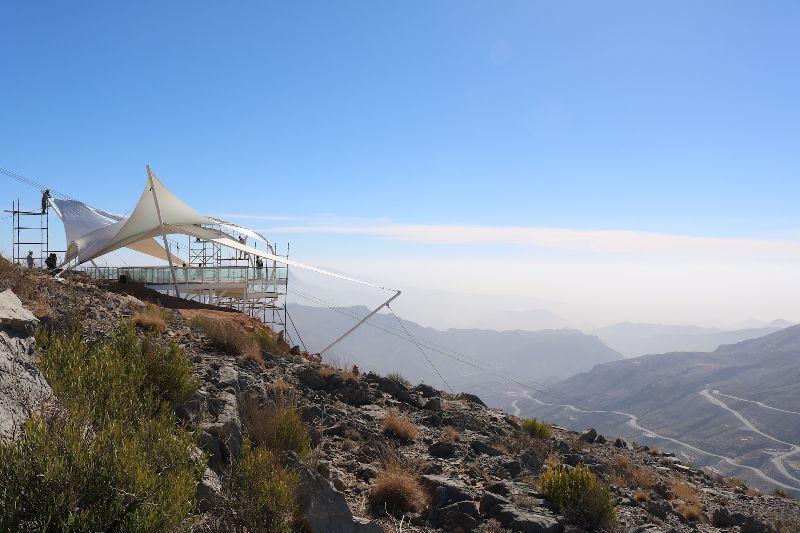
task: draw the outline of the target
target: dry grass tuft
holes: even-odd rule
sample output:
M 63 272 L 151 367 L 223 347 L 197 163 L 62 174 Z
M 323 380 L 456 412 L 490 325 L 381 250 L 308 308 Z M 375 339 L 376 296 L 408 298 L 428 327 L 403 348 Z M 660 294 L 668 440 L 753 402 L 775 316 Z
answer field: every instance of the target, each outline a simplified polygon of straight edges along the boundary
M 395 463 L 390 465 L 378 474 L 374 481 L 369 494 L 369 502 L 374 513 L 380 515 L 387 511 L 393 514 L 399 514 L 423 510 L 428 502 L 427 494 L 413 473 L 402 468 Z
M 634 494 L 634 500 L 641 503 L 646 503 L 650 501 L 651 499 L 649 492 L 642 490 L 637 490 Z
M 152 304 L 148 304 L 139 309 L 132 315 L 131 319 L 135 325 L 149 330 L 161 333 L 165 331 L 168 323 L 172 320 L 172 315 L 170 311 L 164 308 Z
M 410 386 L 410 382 L 405 378 L 400 373 L 395 371 L 396 372 L 391 372 L 386 375 L 386 378 L 406 386 Z
M 392 436 L 404 443 L 412 443 L 417 436 L 418 428 L 408 418 L 396 411 L 390 411 L 384 419 L 384 433 Z
M 216 345 L 227 352 L 240 357 L 244 360 L 253 360 L 263 366 L 264 362 L 261 353 L 261 346 L 258 339 L 245 329 L 235 320 L 231 318 L 219 318 L 200 315 L 192 317 L 192 323 L 200 328 L 212 341 Z
M 679 505 L 674 510 L 679 514 L 685 519 L 691 521 L 700 521 L 702 515 L 702 511 L 697 505 L 684 503 Z
M 451 426 L 446 426 L 441 430 L 440 439 L 441 441 L 454 443 L 460 441 L 461 434 L 458 430 Z
M 679 481 L 670 484 L 670 492 L 674 499 L 679 499 L 689 504 L 699 504 L 699 499 L 697 490 L 685 482 Z
M 652 473 L 645 469 L 640 467 L 637 467 L 631 470 L 631 481 L 638 487 L 644 489 L 648 489 L 652 487 L 655 483 L 655 479 Z
M 319 375 L 324 378 L 326 378 L 336 374 L 336 370 L 333 368 L 329 366 L 321 366 L 319 369 Z

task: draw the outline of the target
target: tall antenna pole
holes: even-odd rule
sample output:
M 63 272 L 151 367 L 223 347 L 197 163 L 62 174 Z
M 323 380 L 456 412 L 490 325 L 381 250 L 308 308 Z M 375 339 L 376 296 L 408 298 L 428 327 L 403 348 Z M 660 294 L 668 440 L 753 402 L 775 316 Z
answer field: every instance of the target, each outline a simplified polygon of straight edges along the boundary
M 150 187 L 153 197 L 162 233 L 162 236 L 173 282 L 176 297 L 180 298 L 178 287 L 176 274 L 169 248 L 166 233 L 166 229 L 163 222 L 153 179 L 153 175 L 149 165 L 146 165 Z

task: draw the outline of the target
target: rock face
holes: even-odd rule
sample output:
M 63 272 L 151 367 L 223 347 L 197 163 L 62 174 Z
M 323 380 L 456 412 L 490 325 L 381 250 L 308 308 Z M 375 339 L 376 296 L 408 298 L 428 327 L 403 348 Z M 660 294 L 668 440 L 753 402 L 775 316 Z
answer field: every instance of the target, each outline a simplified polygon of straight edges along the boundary
M 35 341 L 33 336 L 39 321 L 24 307 L 19 299 L 11 290 L 5 290 L 0 295 L 0 438 L 11 438 L 30 414 L 41 407 L 53 395 L 50 387 L 42 375 L 34 365 L 34 355 Z
M 361 518 L 355 518 L 352 513 L 343 494 L 335 489 L 321 474 L 294 458 L 291 467 L 300 474 L 300 482 L 298 502 L 299 510 L 303 517 L 304 530 L 310 533 L 383 533 L 383 529 L 377 524 Z

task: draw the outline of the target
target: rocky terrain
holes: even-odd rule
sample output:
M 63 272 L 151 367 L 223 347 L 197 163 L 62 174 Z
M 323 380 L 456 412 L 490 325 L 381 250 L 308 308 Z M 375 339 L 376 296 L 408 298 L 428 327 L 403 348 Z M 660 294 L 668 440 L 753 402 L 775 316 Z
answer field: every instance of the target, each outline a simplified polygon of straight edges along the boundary
M 310 532 L 465 531 L 578 532 L 584 530 L 546 495 L 541 480 L 545 472 L 584 465 L 608 486 L 616 508 L 614 520 L 601 527 L 605 530 L 644 533 L 691 531 L 787 532 L 800 530 L 800 505 L 790 498 L 757 492 L 741 482 L 712 476 L 653 448 L 641 447 L 589 430 L 580 433 L 556 427 L 532 435 L 520 419 L 501 411 L 487 408 L 476 395 L 447 393 L 426 385 L 411 385 L 400 376 L 361 372 L 354 368 L 334 368 L 277 341 L 274 350 L 263 353 L 263 366 L 257 359 L 241 357 L 218 347 L 191 318 L 228 312 L 188 304 L 132 285 L 97 285 L 76 275 L 59 282 L 42 273 L 13 269 L 0 276 L 0 291 L 12 289 L 3 294 L 0 318 L 0 420 L 9 427 L 23 423 L 26 414 L 15 407 L 17 377 L 23 373 L 26 393 L 38 398 L 48 398 L 48 387 L 36 370 L 31 333 L 38 326 L 68 332 L 80 321 L 89 339 L 107 338 L 121 320 L 127 320 L 149 300 L 170 309 L 166 328 L 157 335 L 161 341 L 173 341 L 187 352 L 200 385 L 190 398 L 174 408 L 181 422 L 196 433 L 199 445 L 208 455 L 208 466 L 197 491 L 197 508 L 191 523 L 194 530 L 227 531 L 219 481 L 242 450 L 247 401 L 265 401 L 278 391 L 293 398 L 310 433 L 313 448 L 304 460 L 289 452 L 281 460 L 300 476 L 298 527 Z M 391 475 L 413 496 L 403 510 L 378 498 Z M 257 323 L 236 314 L 241 330 L 262 328 Z

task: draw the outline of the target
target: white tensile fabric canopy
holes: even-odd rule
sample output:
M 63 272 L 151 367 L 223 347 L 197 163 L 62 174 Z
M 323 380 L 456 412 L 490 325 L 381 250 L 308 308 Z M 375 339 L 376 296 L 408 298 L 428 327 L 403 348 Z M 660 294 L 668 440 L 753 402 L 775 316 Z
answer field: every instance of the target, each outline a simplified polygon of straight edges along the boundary
M 78 264 L 83 263 L 125 247 L 162 259 L 178 262 L 174 256 L 167 256 L 166 250 L 153 239 L 164 234 L 182 234 L 217 243 L 224 246 L 280 263 L 301 268 L 340 279 L 393 292 L 397 291 L 293 261 L 266 251 L 246 245 L 227 233 L 204 226 L 218 226 L 238 232 L 269 245 L 264 237 L 256 232 L 215 218 L 202 215 L 177 197 L 153 174 L 149 173 L 149 181 L 131 214 L 125 217 L 108 213 L 74 200 L 52 200 L 65 228 L 67 247 L 64 263 L 77 259 Z
M 124 217 L 102 211 L 75 200 L 56 199 L 50 198 L 55 210 L 63 222 L 68 244 L 76 243 L 80 237 L 114 224 L 124 219 Z M 164 260 L 168 260 L 166 250 L 153 239 L 148 239 L 129 244 L 127 248 Z M 65 262 L 75 258 L 68 253 Z

